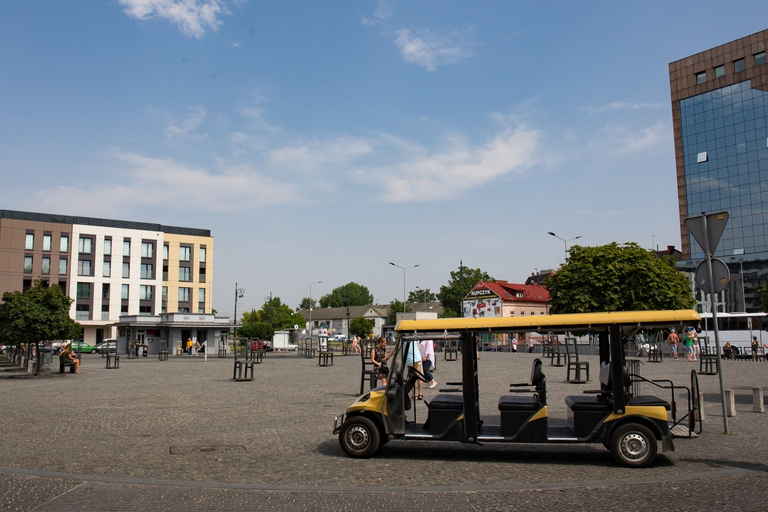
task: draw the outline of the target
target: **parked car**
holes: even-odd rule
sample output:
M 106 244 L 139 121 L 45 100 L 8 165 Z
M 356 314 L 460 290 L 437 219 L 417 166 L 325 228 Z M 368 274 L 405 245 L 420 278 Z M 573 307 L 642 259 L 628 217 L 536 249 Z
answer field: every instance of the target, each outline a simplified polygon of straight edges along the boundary
M 96 347 L 98 353 L 103 354 L 108 352 L 111 353 L 116 353 L 117 346 L 117 342 L 114 340 L 107 340 L 98 344 Z
M 272 351 L 272 345 L 270 341 L 264 340 L 254 340 L 252 343 L 252 350 L 257 350 Z
M 73 341 L 72 344 L 72 351 L 76 353 L 92 353 L 94 354 L 98 352 L 98 347 L 88 344 L 83 341 Z
M 329 342 L 345 342 L 346 340 L 346 336 L 342 334 L 339 334 L 331 336 L 328 339 Z

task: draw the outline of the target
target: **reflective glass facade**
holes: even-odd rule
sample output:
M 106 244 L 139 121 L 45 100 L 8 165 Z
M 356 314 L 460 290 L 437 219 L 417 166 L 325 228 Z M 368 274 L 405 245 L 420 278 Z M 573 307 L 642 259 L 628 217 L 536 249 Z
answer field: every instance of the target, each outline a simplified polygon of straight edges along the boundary
M 729 211 L 731 216 L 715 253 L 716 257 L 727 257 L 736 254 L 758 253 L 768 251 L 768 128 L 768 93 L 751 88 L 749 80 L 681 100 L 680 113 L 685 169 L 685 187 L 688 216 L 695 216 L 705 212 Z M 690 242 L 690 255 L 692 259 L 701 259 L 705 255 L 692 236 Z

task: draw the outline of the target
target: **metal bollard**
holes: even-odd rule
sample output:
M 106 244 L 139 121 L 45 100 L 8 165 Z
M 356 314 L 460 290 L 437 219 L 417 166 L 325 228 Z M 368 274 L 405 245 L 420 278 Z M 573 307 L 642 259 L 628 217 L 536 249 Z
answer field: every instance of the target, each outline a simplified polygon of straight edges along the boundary
M 753 405 L 753 412 L 760 413 L 765 412 L 763 391 L 762 387 L 752 387 Z
M 735 401 L 735 395 L 733 389 L 724 389 L 725 397 L 726 413 L 728 417 L 732 417 L 736 416 Z

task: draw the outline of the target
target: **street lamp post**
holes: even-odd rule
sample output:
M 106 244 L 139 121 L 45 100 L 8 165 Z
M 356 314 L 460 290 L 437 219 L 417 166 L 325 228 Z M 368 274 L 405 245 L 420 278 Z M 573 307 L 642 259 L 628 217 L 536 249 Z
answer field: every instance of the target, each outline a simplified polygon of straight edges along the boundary
M 406 296 L 405 297 L 406 290 L 406 282 L 405 271 L 409 269 L 415 268 L 420 266 L 420 264 L 412 265 L 414 266 L 404 267 L 396 264 L 392 262 L 389 262 L 390 265 L 397 267 L 403 270 L 403 313 L 405 313 L 406 305 L 406 300 L 405 302 Z
M 238 298 L 243 298 L 245 292 L 244 288 L 238 288 L 237 282 L 235 285 L 234 309 L 233 333 L 234 336 L 236 336 L 237 322 L 237 304 Z
M 573 238 L 565 239 L 557 235 L 553 232 L 548 232 L 548 234 L 564 242 L 564 259 L 567 260 L 567 243 L 574 240 L 579 239 L 583 236 L 580 235 Z
M 740 266 L 741 289 L 742 297 L 742 308 L 745 313 L 746 311 L 745 292 L 744 288 L 743 265 L 742 261 L 734 257 L 731 257 L 730 260 L 733 261 L 738 262 Z
M 310 342 L 312 339 L 313 326 L 312 321 L 312 311 L 313 307 L 312 296 L 312 286 L 315 284 L 319 284 L 323 282 L 322 279 L 321 281 L 310 283 L 309 301 L 309 334 Z

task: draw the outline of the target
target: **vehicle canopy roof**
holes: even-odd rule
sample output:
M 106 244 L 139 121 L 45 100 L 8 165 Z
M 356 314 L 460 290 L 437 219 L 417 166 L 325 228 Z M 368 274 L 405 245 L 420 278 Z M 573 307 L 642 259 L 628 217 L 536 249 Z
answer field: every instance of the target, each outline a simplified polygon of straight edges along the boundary
M 399 333 L 412 332 L 476 331 L 499 332 L 559 332 L 583 330 L 601 330 L 613 325 L 637 328 L 650 328 L 679 327 L 683 325 L 694 325 L 700 322 L 701 316 L 694 310 L 664 310 L 660 311 L 632 311 L 610 312 L 580 313 L 510 317 L 451 318 L 419 320 L 400 320 L 395 329 Z

